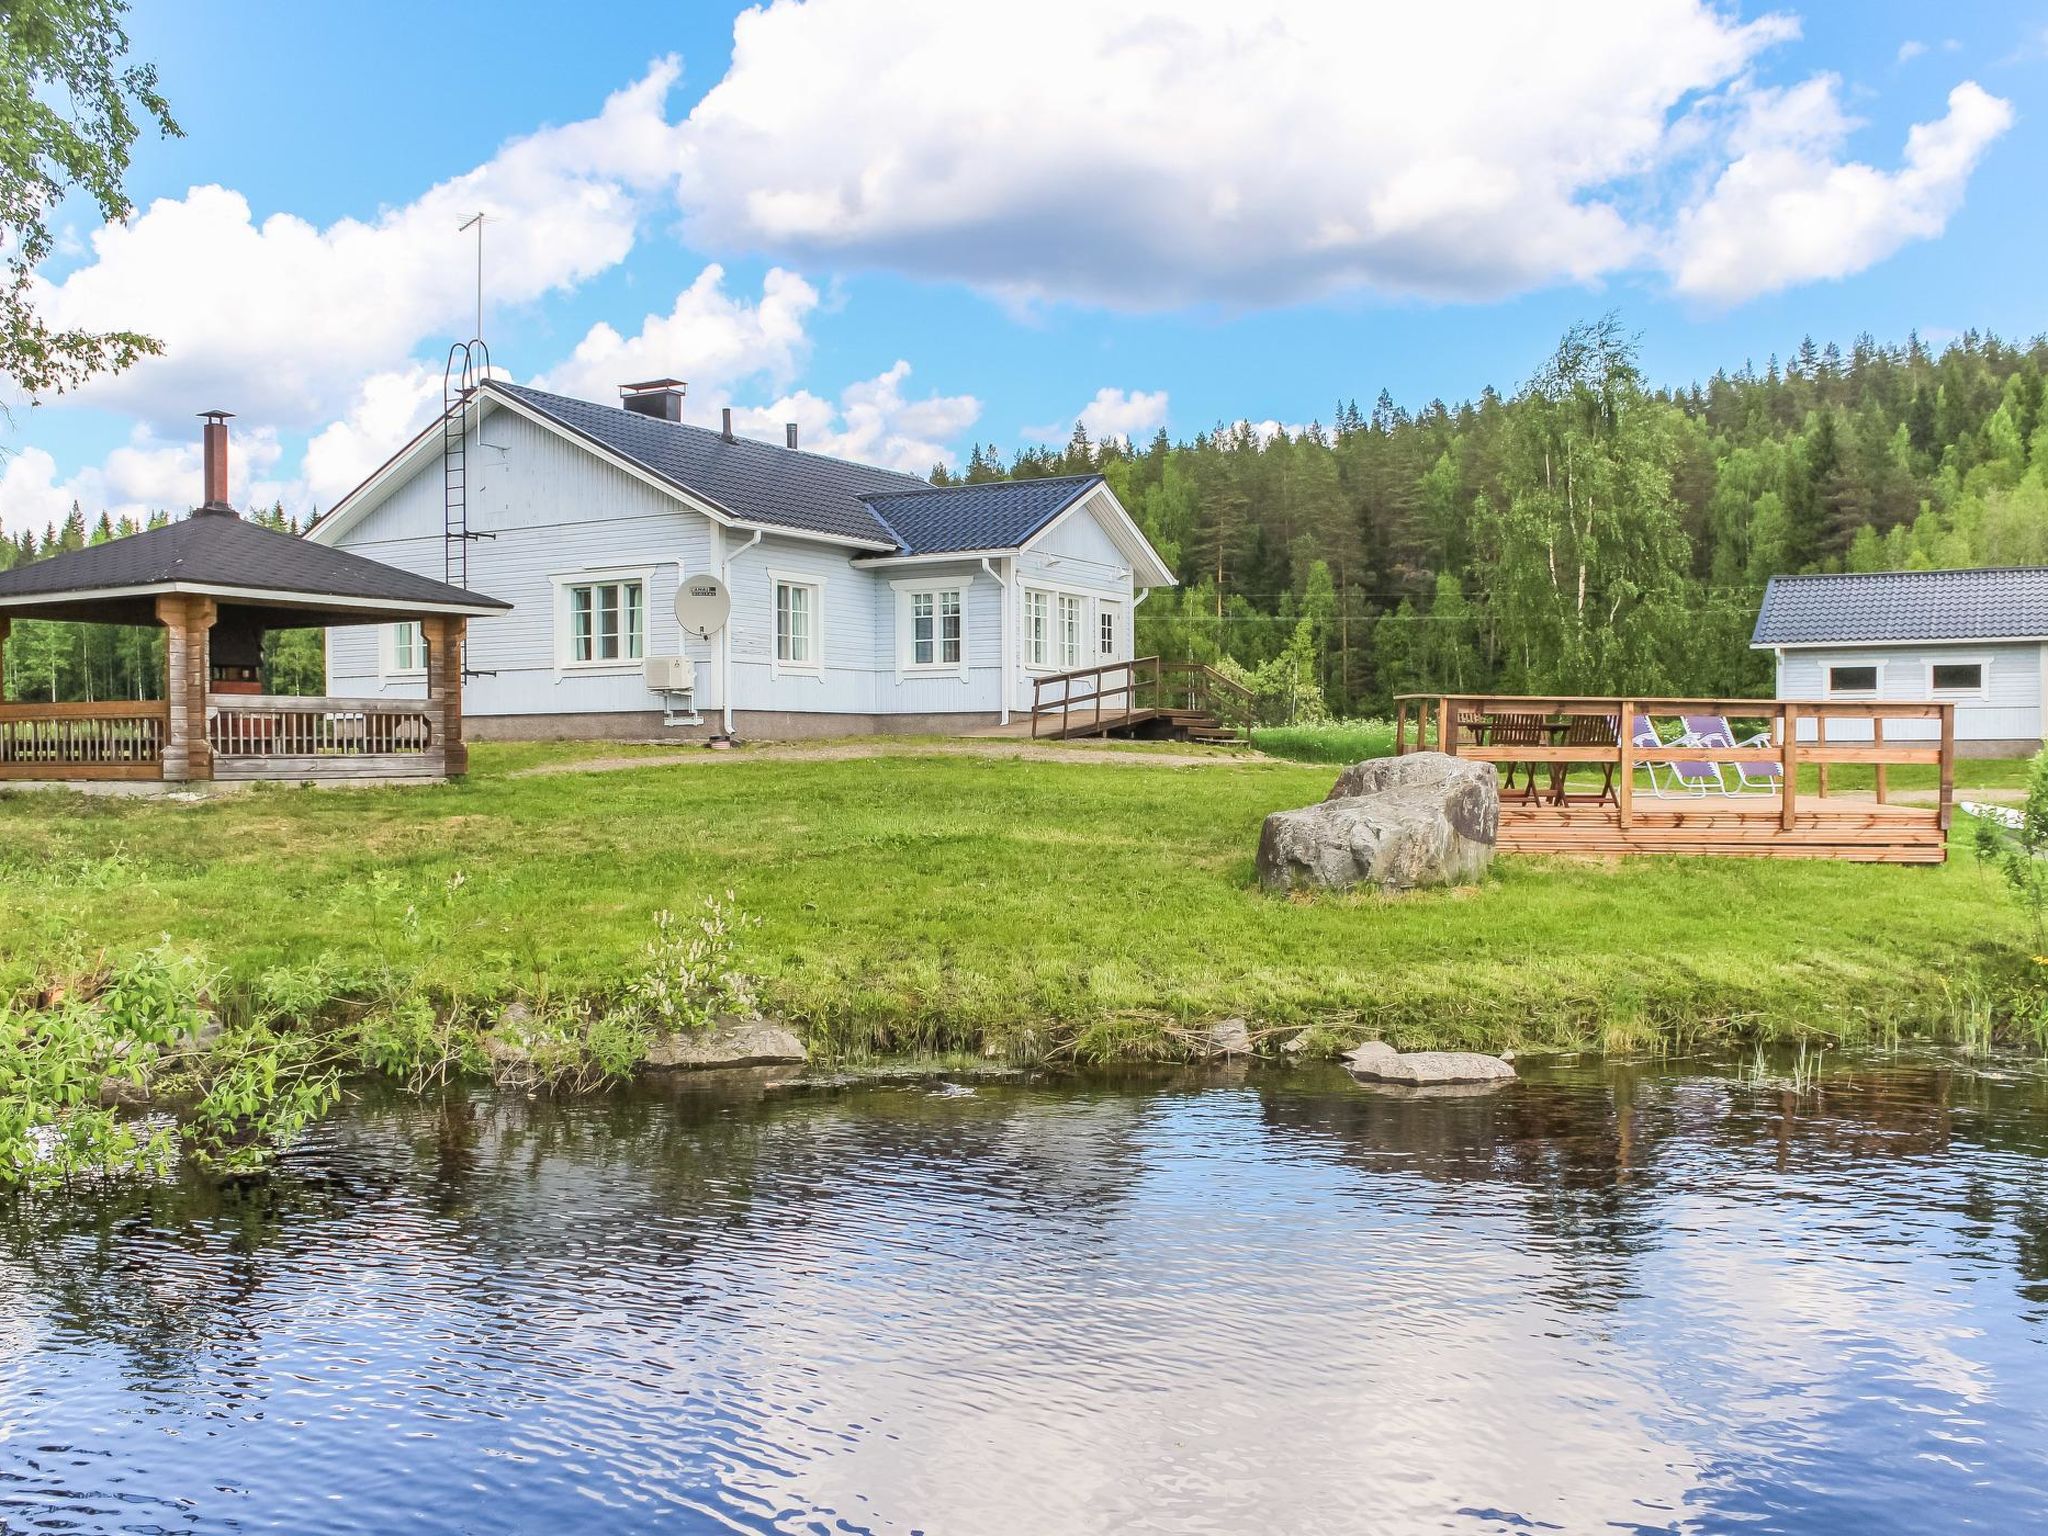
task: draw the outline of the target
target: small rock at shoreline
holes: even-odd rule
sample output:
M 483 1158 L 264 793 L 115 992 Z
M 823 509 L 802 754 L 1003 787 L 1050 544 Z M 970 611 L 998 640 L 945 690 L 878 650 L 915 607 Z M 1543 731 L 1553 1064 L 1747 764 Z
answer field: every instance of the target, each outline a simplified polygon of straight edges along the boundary
M 1515 1067 L 1499 1057 L 1469 1052 L 1431 1052 L 1400 1053 L 1384 1041 L 1365 1041 L 1345 1057 L 1345 1065 L 1355 1076 L 1376 1082 L 1410 1085 L 1471 1084 L 1515 1079 Z
M 1211 1056 L 1248 1056 L 1254 1052 L 1246 1020 L 1233 1017 L 1208 1026 L 1204 1039 L 1205 1054 Z

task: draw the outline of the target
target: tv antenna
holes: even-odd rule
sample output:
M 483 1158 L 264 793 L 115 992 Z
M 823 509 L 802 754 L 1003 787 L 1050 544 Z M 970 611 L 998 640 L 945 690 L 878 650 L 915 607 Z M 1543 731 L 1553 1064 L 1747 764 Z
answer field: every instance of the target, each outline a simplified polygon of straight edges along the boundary
M 472 340 L 481 341 L 483 328 L 483 263 L 484 229 L 487 217 L 484 212 L 479 211 L 459 227 L 459 232 L 466 232 L 472 228 L 476 230 L 476 300 L 475 309 L 476 319 Z

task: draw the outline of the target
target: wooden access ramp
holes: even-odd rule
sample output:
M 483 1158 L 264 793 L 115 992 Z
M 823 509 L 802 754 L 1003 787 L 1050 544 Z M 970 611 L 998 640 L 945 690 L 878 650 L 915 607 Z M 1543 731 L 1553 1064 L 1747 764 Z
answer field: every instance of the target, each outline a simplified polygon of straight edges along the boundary
M 1432 748 L 1496 763 L 1503 776 L 1499 847 L 1510 852 L 1599 855 L 1652 853 L 1936 864 L 1945 861 L 1954 805 L 1954 706 L 1948 703 L 1411 695 L 1397 699 L 1396 753 Z M 1935 804 L 1900 804 L 1889 799 L 1891 768 L 1932 767 L 1938 788 Z M 1831 771 L 1848 766 L 1871 770 L 1871 790 L 1831 795 Z
M 1115 736 L 1225 744 L 1248 744 L 1254 719 L 1252 694 L 1217 671 L 1200 663 L 1167 661 L 1155 656 L 1034 677 L 1028 733 L 1036 740 Z

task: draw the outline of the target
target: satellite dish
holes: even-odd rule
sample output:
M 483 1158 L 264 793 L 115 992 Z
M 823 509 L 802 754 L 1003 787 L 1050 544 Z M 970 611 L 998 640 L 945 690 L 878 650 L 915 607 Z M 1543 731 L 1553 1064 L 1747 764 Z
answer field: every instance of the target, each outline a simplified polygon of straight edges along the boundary
M 677 620 L 685 635 L 706 640 L 721 629 L 729 617 L 731 602 L 729 589 L 719 578 L 708 575 L 686 576 L 679 584 L 674 606 Z

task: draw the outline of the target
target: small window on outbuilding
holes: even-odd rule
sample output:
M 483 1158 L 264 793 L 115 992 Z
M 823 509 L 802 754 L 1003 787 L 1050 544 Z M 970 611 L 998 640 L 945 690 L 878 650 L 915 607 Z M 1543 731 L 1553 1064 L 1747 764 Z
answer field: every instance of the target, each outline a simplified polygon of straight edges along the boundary
M 1935 693 L 1950 692 L 1979 693 L 1983 688 L 1983 664 L 1978 662 L 1964 663 L 1936 663 L 1931 668 L 1931 684 Z
M 1878 687 L 1878 668 L 1874 665 L 1833 665 L 1828 668 L 1828 692 L 1832 695 L 1857 694 L 1876 694 Z

